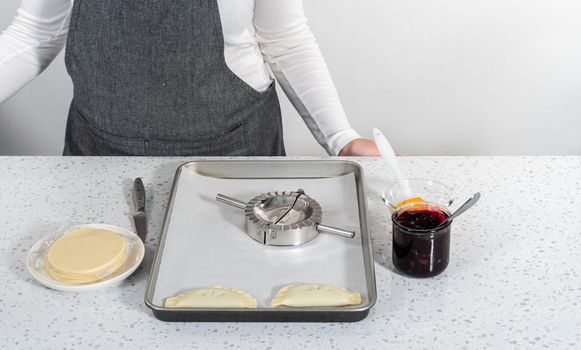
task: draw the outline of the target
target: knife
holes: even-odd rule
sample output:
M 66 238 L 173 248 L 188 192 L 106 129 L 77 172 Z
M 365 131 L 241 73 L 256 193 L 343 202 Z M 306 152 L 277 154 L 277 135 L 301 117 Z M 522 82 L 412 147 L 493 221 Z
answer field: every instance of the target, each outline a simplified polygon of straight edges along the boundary
M 133 194 L 133 199 L 136 211 L 133 215 L 134 222 L 137 235 L 139 236 L 144 243 L 146 238 L 147 232 L 147 228 L 145 208 L 146 198 L 145 190 L 144 185 L 141 178 L 136 178 L 134 181 L 132 190 Z

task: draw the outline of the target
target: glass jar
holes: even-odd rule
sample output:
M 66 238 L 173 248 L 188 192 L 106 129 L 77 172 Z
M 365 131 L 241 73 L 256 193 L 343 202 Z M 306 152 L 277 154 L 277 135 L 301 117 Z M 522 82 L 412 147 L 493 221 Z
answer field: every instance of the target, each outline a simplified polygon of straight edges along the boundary
M 402 273 L 408 276 L 421 278 L 432 277 L 437 275 L 444 271 L 449 263 L 451 222 L 438 227 L 443 222 L 450 216 L 450 211 L 444 206 L 431 203 L 415 203 L 398 208 L 392 215 L 393 231 L 393 250 L 392 254 L 394 266 Z

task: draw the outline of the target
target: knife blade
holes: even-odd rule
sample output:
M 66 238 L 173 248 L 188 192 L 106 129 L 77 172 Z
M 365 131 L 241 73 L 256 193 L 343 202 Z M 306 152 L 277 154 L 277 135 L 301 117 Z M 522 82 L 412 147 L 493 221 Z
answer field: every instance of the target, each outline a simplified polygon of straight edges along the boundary
M 132 192 L 133 194 L 133 199 L 136 211 L 133 216 L 136 232 L 143 242 L 145 242 L 147 231 L 146 215 L 145 211 L 146 197 L 144 185 L 141 178 L 137 178 L 134 180 Z

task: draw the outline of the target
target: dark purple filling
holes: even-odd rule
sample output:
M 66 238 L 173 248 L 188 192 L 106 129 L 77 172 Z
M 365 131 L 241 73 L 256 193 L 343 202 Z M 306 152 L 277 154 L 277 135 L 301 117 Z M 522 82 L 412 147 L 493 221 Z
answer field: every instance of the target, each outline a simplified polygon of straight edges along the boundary
M 448 218 L 447 214 L 441 211 L 437 210 L 411 210 L 401 213 L 395 220 L 401 225 L 407 228 L 426 230 L 436 228 L 440 223 L 444 222 Z

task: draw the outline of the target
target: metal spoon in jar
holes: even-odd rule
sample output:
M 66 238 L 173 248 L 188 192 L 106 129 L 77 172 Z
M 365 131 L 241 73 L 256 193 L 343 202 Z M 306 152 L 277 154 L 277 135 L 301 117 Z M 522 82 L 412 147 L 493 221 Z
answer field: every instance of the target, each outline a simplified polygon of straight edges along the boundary
M 461 214 L 463 213 L 474 205 L 480 199 L 481 195 L 479 192 L 477 192 L 469 199 L 463 204 L 453 213 L 445 220 L 436 227 L 435 229 L 446 225 Z

